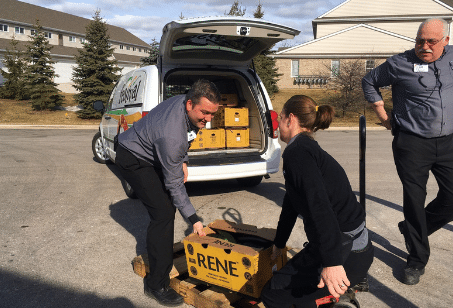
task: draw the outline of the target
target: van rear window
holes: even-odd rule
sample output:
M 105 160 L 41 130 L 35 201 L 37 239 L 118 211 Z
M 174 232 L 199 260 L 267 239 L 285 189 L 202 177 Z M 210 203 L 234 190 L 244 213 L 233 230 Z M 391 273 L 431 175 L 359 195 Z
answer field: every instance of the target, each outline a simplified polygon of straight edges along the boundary
M 132 74 L 128 74 L 122 77 L 115 88 L 116 93 L 113 100 L 112 105 L 112 110 L 127 107 L 135 107 L 139 106 L 143 103 L 146 74 L 144 71 L 139 71 Z
M 172 47 L 172 51 L 177 52 L 192 50 L 219 51 L 223 51 L 228 53 L 243 54 L 256 43 L 256 40 L 246 37 L 234 37 L 222 35 L 204 34 L 197 34 L 180 38 L 175 41 Z

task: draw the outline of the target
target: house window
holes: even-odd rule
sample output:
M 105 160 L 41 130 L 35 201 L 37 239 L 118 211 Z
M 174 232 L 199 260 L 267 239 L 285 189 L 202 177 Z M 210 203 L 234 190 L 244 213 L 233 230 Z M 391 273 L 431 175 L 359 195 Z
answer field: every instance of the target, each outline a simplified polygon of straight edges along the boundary
M 86 39 L 84 38 L 80 38 L 80 43 L 86 43 Z
M 36 33 L 37 32 L 33 29 L 31 29 L 31 34 L 33 37 Z
M 141 52 L 142 52 L 141 48 L 139 48 L 138 51 Z
M 8 32 L 8 25 L 2 24 L 0 24 L 0 31 Z
M 367 73 L 373 69 L 375 68 L 375 60 L 373 59 L 369 59 L 371 60 L 366 60 L 366 73 Z
M 125 48 L 123 47 L 125 46 L 121 45 L 119 46 L 120 50 L 123 50 Z
M 76 42 L 76 37 L 74 36 L 69 36 L 69 42 Z
M 136 47 L 133 47 L 133 51 L 136 51 Z
M 331 60 L 331 77 L 337 77 L 339 75 L 340 71 L 340 60 Z
M 24 28 L 22 27 L 15 27 L 15 33 L 18 34 L 24 34 Z
M 130 50 L 130 46 L 126 46 L 126 50 Z
M 299 60 L 292 60 L 291 63 L 291 77 L 295 77 L 299 76 Z
M 44 34 L 46 38 L 52 39 L 50 38 L 52 38 L 52 34 L 49 32 L 45 32 Z

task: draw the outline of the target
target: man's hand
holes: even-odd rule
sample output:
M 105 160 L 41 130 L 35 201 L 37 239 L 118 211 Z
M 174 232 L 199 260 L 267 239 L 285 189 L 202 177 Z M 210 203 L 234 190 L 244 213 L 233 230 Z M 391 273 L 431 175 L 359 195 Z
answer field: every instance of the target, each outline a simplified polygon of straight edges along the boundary
M 203 226 L 201 222 L 200 221 L 196 222 L 193 226 L 193 233 L 195 233 L 199 235 L 200 237 L 205 236 L 206 236 L 206 234 L 203 230 Z
M 183 163 L 183 167 L 184 179 L 184 183 L 188 182 L 187 181 L 188 175 L 188 170 L 187 163 Z
M 279 248 L 277 248 L 274 244 L 273 246 L 273 250 L 271 255 L 271 259 L 272 261 L 276 259 L 282 254 L 282 250 Z
M 350 282 L 347 277 L 344 269 L 342 265 L 338 266 L 335 266 L 322 268 L 320 283 L 318 284 L 318 288 L 322 288 L 326 285 L 331 295 L 337 298 L 342 294 L 344 294 L 350 284 Z
M 372 104 L 372 107 L 374 111 L 378 117 L 384 127 L 389 130 L 391 129 L 390 117 L 389 116 L 385 110 L 384 105 L 384 101 L 380 100 L 382 101 L 378 101 Z

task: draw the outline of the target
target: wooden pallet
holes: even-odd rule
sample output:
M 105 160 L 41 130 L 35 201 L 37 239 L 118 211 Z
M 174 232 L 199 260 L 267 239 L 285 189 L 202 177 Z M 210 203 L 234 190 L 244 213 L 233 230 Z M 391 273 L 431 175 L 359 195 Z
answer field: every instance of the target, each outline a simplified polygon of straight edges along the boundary
M 170 286 L 177 292 L 184 297 L 185 303 L 192 305 L 197 308 L 264 308 L 264 306 L 258 299 L 254 299 L 233 291 L 213 285 L 209 285 L 196 279 L 189 277 L 187 267 L 183 243 L 175 243 L 173 250 L 174 254 L 173 261 L 173 267 L 170 274 Z M 142 278 L 149 272 L 147 255 L 145 254 L 134 258 L 132 262 L 134 272 Z M 287 255 L 291 257 L 296 253 L 295 250 L 290 250 Z

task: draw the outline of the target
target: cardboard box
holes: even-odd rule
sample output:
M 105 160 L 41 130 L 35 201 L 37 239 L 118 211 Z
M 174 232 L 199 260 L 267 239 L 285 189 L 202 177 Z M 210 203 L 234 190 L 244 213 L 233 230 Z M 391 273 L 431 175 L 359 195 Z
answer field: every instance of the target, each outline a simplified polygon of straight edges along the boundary
M 215 220 L 204 229 L 208 236 L 200 237 L 196 234 L 191 234 L 184 239 L 184 244 L 189 276 L 211 284 L 219 286 L 257 298 L 259 297 L 265 284 L 272 276 L 274 271 L 281 269 L 287 262 L 286 247 L 280 257 L 273 261 L 270 258 L 272 251 L 272 242 L 275 236 L 276 229 L 264 228 L 259 229 L 255 226 L 231 222 L 223 220 Z M 267 243 L 262 247 L 258 247 L 262 241 Z M 230 241 L 234 236 L 236 243 Z M 227 235 L 225 238 L 225 230 Z
M 244 129 L 232 129 L 227 128 L 225 131 L 226 147 L 229 148 L 247 147 L 250 145 L 249 136 L 249 130 L 248 128 Z
M 192 150 L 200 149 L 221 148 L 225 147 L 225 129 L 200 129 L 197 134 L 196 138 L 192 143 L 189 149 Z
M 223 105 L 229 107 L 236 107 L 238 104 L 238 98 L 237 94 L 233 94 L 235 93 L 231 94 L 221 94 L 221 98 L 220 105 Z
M 236 108 L 220 106 L 214 117 L 212 121 L 212 126 L 216 128 L 231 127 L 248 127 L 249 123 L 248 108 Z

